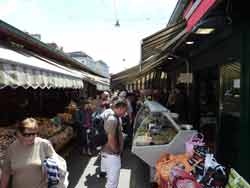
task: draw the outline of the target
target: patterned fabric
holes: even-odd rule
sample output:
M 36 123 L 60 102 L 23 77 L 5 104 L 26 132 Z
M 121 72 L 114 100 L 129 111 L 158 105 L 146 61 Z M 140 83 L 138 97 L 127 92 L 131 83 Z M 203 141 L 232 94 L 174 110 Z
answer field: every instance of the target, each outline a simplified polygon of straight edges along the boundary
M 48 188 L 52 188 L 53 187 L 59 183 L 60 177 L 59 169 L 58 165 L 55 160 L 51 158 L 46 158 L 48 159 L 45 159 L 43 163 L 45 170 L 47 173 L 48 184 Z

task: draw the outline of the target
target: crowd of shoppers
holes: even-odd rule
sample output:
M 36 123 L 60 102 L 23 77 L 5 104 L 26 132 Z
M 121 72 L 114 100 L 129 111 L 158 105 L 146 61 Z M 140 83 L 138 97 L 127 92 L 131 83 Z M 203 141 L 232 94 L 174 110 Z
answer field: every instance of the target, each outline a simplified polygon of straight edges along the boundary
M 130 147 L 132 143 L 133 131 L 133 122 L 136 114 L 145 100 L 160 100 L 165 101 L 168 108 L 179 113 L 181 119 L 185 119 L 186 114 L 183 110 L 183 106 L 185 106 L 185 96 L 181 89 L 182 88 L 175 88 L 167 95 L 165 100 L 159 95 L 148 96 L 138 92 L 119 91 L 111 93 L 106 91 L 94 98 L 83 99 L 76 102 L 71 101 L 69 106 L 73 119 L 72 124 L 76 133 L 78 145 L 80 150 L 80 154 L 92 156 L 99 153 L 101 157 L 101 175 L 107 177 L 106 188 L 117 188 L 118 184 L 121 165 L 121 157 L 124 147 Z M 41 167 L 44 159 L 52 156 L 55 152 L 51 144 L 47 140 L 37 137 L 38 132 L 38 128 L 36 120 L 32 118 L 27 118 L 21 122 L 18 126 L 16 134 L 17 139 L 8 149 L 3 167 L 3 174 L 1 182 L 1 188 L 7 188 L 9 183 L 10 176 L 12 176 L 12 188 L 43 188 L 48 187 L 48 181 Z M 107 135 L 107 143 L 102 147 L 101 151 L 97 151 L 95 144 L 94 135 L 96 130 L 93 125 L 94 119 L 99 115 L 104 121 L 103 125 Z M 40 150 L 41 146 L 46 150 Z

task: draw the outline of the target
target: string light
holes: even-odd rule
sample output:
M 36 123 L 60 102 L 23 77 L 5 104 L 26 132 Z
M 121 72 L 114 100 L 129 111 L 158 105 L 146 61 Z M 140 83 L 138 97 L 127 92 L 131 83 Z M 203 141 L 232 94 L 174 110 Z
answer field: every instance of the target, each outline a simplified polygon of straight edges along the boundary
M 116 0 L 113 0 L 114 5 L 114 9 L 115 19 L 116 21 L 114 26 L 116 27 L 120 27 L 120 23 L 118 17 L 117 5 Z

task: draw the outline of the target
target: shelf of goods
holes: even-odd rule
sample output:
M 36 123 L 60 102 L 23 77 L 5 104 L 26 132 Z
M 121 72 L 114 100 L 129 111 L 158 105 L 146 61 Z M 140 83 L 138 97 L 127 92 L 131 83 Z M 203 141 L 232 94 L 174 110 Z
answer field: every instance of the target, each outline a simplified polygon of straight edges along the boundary
M 197 131 L 193 130 L 188 130 L 181 127 L 189 127 L 187 126 L 183 126 L 176 123 L 176 118 L 179 116 L 173 113 L 158 103 L 153 101 L 146 101 L 137 114 L 134 124 L 134 128 L 135 132 L 133 140 L 132 152 L 140 158 L 149 165 L 150 169 L 151 177 L 151 181 L 155 174 L 155 165 L 157 161 L 160 157 L 162 153 L 176 154 L 180 154 L 185 153 L 185 143 L 190 137 L 194 135 Z

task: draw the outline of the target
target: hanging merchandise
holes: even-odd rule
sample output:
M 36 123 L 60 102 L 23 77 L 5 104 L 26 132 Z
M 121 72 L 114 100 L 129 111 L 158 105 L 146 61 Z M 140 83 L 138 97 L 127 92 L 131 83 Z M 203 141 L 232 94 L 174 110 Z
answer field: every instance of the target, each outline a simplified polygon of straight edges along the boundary
M 228 180 L 228 173 L 226 168 L 218 163 L 214 157 L 214 155 L 212 154 L 206 154 L 204 168 L 204 174 L 200 182 L 206 187 L 211 187 L 215 186 L 219 188 L 221 187 L 221 188 L 225 186 Z
M 194 150 L 193 155 L 188 161 L 189 163 L 192 167 L 192 174 L 199 180 L 197 181 L 201 180 L 204 175 L 205 169 L 204 165 L 206 156 L 206 154 L 208 154 L 210 153 L 209 148 L 208 146 L 194 146 Z
M 187 172 L 183 169 L 177 166 L 176 166 L 172 168 L 170 174 L 170 186 L 173 188 L 202 188 L 202 185 L 197 182 L 194 176 Z
M 163 154 L 157 162 L 156 167 L 156 174 L 155 179 L 158 184 L 162 188 L 168 188 L 169 182 L 170 172 L 173 167 L 177 166 L 181 167 L 180 166 L 187 172 L 191 172 L 192 168 L 191 167 L 187 162 L 188 158 L 185 154 L 175 155 L 167 154 Z
M 204 140 L 204 135 L 200 133 L 198 133 L 196 134 L 189 139 L 185 144 L 186 152 L 190 157 L 193 155 L 194 150 L 194 146 L 203 146 L 205 144 L 203 140 Z
M 220 165 L 219 165 L 214 168 L 211 167 L 210 166 L 206 172 L 205 177 L 204 175 L 200 182 L 202 184 L 203 184 L 205 188 L 212 188 L 216 187 L 217 188 L 224 188 L 228 181 L 228 176 L 226 172 L 226 168 L 224 166 Z

